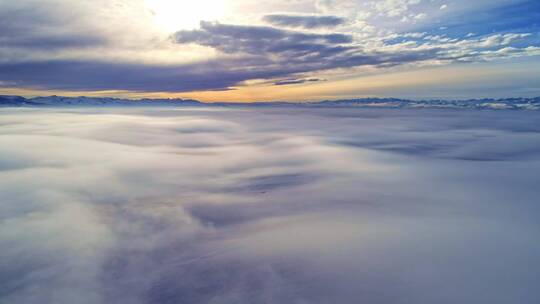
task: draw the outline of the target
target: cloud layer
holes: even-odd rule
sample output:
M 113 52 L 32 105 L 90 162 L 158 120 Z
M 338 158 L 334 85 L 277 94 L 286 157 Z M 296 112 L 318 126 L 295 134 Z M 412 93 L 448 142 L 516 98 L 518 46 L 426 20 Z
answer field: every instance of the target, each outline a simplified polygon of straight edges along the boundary
M 537 114 L 521 112 L 347 109 L 159 109 L 6 109 L 0 109 L 0 249 L 0 302 L 13 303 L 208 303 L 413 303 L 455 302 L 464 303 L 507 303 L 517 298 L 528 304 L 540 301 L 537 289 L 538 243 L 537 203 L 540 166 L 540 122 Z

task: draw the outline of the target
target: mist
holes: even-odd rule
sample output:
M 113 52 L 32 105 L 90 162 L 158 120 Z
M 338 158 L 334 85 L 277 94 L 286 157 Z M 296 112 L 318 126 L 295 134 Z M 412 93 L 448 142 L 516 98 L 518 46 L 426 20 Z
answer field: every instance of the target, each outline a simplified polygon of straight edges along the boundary
M 536 112 L 416 109 L 202 108 L 102 108 L 0 109 L 0 303 L 46 303 L 71 304 L 216 303 L 539 303 L 540 249 L 539 235 L 540 117 Z

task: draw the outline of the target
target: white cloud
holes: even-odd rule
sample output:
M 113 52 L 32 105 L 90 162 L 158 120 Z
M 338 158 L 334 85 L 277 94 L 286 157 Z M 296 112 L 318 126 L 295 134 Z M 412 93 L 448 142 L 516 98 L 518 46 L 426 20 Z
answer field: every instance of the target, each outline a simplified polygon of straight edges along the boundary
M 416 14 L 418 15 L 414 16 L 414 19 L 419 20 L 424 19 L 428 16 L 424 13 L 419 13 L 421 14 Z
M 418 291 L 414 303 L 430 303 L 441 294 L 451 302 L 484 303 L 493 298 L 522 296 L 523 288 L 537 286 L 536 276 L 527 276 L 540 250 L 535 232 L 536 223 L 525 211 L 536 206 L 536 178 L 540 159 L 538 127 L 533 116 L 502 112 L 423 112 L 376 110 L 275 108 L 251 110 L 211 109 L 123 109 L 91 108 L 85 109 L 0 109 L 0 220 L 0 259 L 9 263 L 0 263 L 0 302 L 12 303 L 127 304 L 174 302 L 201 303 L 223 298 L 235 303 L 347 303 L 361 298 L 381 302 L 390 294 L 398 298 L 407 297 L 427 280 L 438 288 Z M 405 291 L 395 281 L 415 283 Z M 499 287 L 489 294 L 482 292 L 496 282 Z M 508 204 L 507 197 L 520 197 L 517 203 Z M 465 244 L 479 244 L 472 253 Z M 455 289 L 469 289 L 468 293 L 454 294 Z M 499 51 L 512 54 L 513 48 Z

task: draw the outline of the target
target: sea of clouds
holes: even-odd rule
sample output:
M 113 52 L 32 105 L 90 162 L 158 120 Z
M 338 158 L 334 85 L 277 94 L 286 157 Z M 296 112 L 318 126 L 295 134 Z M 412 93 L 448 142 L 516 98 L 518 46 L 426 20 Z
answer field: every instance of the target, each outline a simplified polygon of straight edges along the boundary
M 247 304 L 260 303 L 540 303 L 540 220 L 540 116 L 536 113 L 501 111 L 356 109 L 241 109 L 197 108 L 123 109 L 119 108 L 67 109 L 0 109 L 0 303 L 53 303 L 57 304 L 222 303 Z

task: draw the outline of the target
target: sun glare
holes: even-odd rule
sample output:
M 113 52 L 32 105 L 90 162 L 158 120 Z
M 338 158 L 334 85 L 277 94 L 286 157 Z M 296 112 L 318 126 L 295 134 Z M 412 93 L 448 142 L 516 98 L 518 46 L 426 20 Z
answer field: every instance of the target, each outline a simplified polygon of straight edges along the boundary
M 167 31 L 172 32 L 181 29 L 189 29 L 198 27 L 201 20 L 210 21 L 214 21 L 226 15 L 228 6 L 227 5 L 226 0 L 195 0 L 191 1 L 183 0 L 146 0 L 146 4 L 148 8 L 154 16 L 156 22 Z

